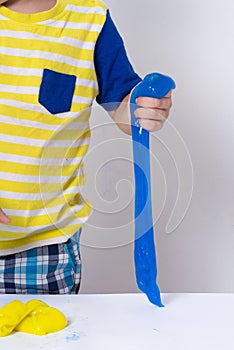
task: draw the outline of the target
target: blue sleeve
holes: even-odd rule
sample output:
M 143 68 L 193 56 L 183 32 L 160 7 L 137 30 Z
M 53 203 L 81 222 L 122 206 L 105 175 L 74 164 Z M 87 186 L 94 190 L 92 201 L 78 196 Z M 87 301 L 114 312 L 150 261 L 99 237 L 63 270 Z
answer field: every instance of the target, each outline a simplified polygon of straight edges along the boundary
M 135 72 L 128 59 L 123 41 L 114 24 L 108 10 L 106 20 L 106 21 L 99 36 L 95 47 L 94 60 L 99 89 L 99 93 L 96 98 L 97 103 L 102 105 L 107 110 L 113 110 L 132 89 L 137 84 L 142 80 Z

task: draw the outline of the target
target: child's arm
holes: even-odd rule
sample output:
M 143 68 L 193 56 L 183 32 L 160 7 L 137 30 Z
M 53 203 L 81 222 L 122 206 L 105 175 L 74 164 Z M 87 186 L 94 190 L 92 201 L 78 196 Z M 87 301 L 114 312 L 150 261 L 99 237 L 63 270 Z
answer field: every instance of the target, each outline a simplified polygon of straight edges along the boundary
M 161 99 L 152 98 L 150 97 L 139 97 L 136 102 L 139 106 L 135 112 L 135 116 L 139 119 L 139 123 L 141 127 L 149 131 L 157 131 L 162 128 L 164 123 L 167 119 L 169 115 L 170 109 L 172 105 L 172 92 L 170 91 L 166 96 Z M 130 95 L 129 93 L 122 101 L 118 107 L 114 110 L 109 112 L 109 114 L 116 123 L 121 130 L 131 136 L 131 129 L 129 107 L 129 103 Z
M 96 99 L 98 103 L 102 105 L 109 113 L 112 118 L 117 124 L 121 130 L 130 135 L 131 131 L 129 107 L 129 99 L 131 91 L 137 84 L 141 82 L 141 78 L 136 74 L 128 59 L 123 41 L 108 11 L 106 21 L 97 41 L 94 55 L 94 59 L 99 88 L 99 93 Z M 155 131 L 161 129 L 165 120 L 167 119 L 171 106 L 171 92 L 162 99 L 157 99 L 145 97 L 137 98 L 137 104 L 143 108 L 138 108 L 135 112 L 136 117 L 139 118 L 140 125 L 145 129 L 151 131 Z
M 10 223 L 11 219 L 5 214 L 1 208 L 0 209 L 0 223 L 6 224 Z

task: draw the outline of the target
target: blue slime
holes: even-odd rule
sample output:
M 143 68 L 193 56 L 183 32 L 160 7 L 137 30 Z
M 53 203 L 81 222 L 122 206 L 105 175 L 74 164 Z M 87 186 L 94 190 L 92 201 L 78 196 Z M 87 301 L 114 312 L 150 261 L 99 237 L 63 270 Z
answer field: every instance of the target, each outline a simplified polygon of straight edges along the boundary
M 151 73 L 146 76 L 141 83 L 136 86 L 132 92 L 130 102 L 132 133 L 133 154 L 134 162 L 135 188 L 135 234 L 134 257 L 136 278 L 137 284 L 139 289 L 146 294 L 150 302 L 162 308 L 163 305 L 161 301 L 160 292 L 159 288 L 156 282 L 157 275 L 156 252 L 155 254 L 154 235 L 151 196 L 150 169 L 150 159 L 149 132 L 139 126 L 139 123 L 134 114 L 135 110 L 140 107 L 136 103 L 137 97 L 146 97 L 161 98 L 165 96 L 170 90 L 175 88 L 175 83 L 170 77 L 157 73 Z

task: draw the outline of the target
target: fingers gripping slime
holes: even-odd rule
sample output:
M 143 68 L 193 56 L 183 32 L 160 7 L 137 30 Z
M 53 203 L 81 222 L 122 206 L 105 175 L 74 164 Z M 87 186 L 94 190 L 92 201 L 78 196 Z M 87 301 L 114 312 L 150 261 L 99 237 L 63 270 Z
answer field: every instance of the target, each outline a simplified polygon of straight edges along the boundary
M 132 132 L 134 167 L 135 183 L 135 238 L 134 255 L 136 279 L 137 283 L 139 289 L 146 294 L 150 302 L 160 307 L 163 306 L 160 295 L 160 291 L 156 282 L 157 273 L 156 256 L 154 242 L 154 236 L 152 212 L 150 173 L 150 159 L 149 132 L 141 128 L 133 112 L 140 107 L 136 105 L 136 99 L 139 97 L 163 98 L 170 90 L 175 88 L 175 83 L 170 77 L 162 75 L 158 73 L 153 73 L 146 76 L 140 84 L 136 86 L 132 92 L 130 100 L 131 122 Z
M 24 304 L 21 302 L 16 300 L 0 308 L 0 336 L 6 336 L 14 331 L 18 331 L 38 335 L 44 335 L 55 332 L 59 331 L 66 327 L 67 321 L 64 315 L 58 310 L 54 308 L 49 306 L 45 303 L 41 301 L 37 300 L 32 300 Z

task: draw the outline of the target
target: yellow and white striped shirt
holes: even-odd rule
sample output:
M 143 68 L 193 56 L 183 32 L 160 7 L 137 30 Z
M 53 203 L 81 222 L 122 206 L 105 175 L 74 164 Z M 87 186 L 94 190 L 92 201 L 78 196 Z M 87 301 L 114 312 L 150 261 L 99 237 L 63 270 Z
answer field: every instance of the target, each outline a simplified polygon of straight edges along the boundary
M 47 244 L 63 242 L 73 235 L 88 218 L 92 207 L 81 195 L 81 189 L 86 179 L 82 169 L 83 159 L 88 149 L 90 136 L 89 122 L 90 108 L 94 99 L 98 93 L 98 87 L 94 64 L 94 47 L 106 18 L 106 6 L 98 0 L 57 0 L 57 4 L 51 10 L 34 14 L 21 14 L 0 6 L 0 202 L 0 206 L 11 218 L 11 223 L 7 225 L 0 224 L 0 256 Z

